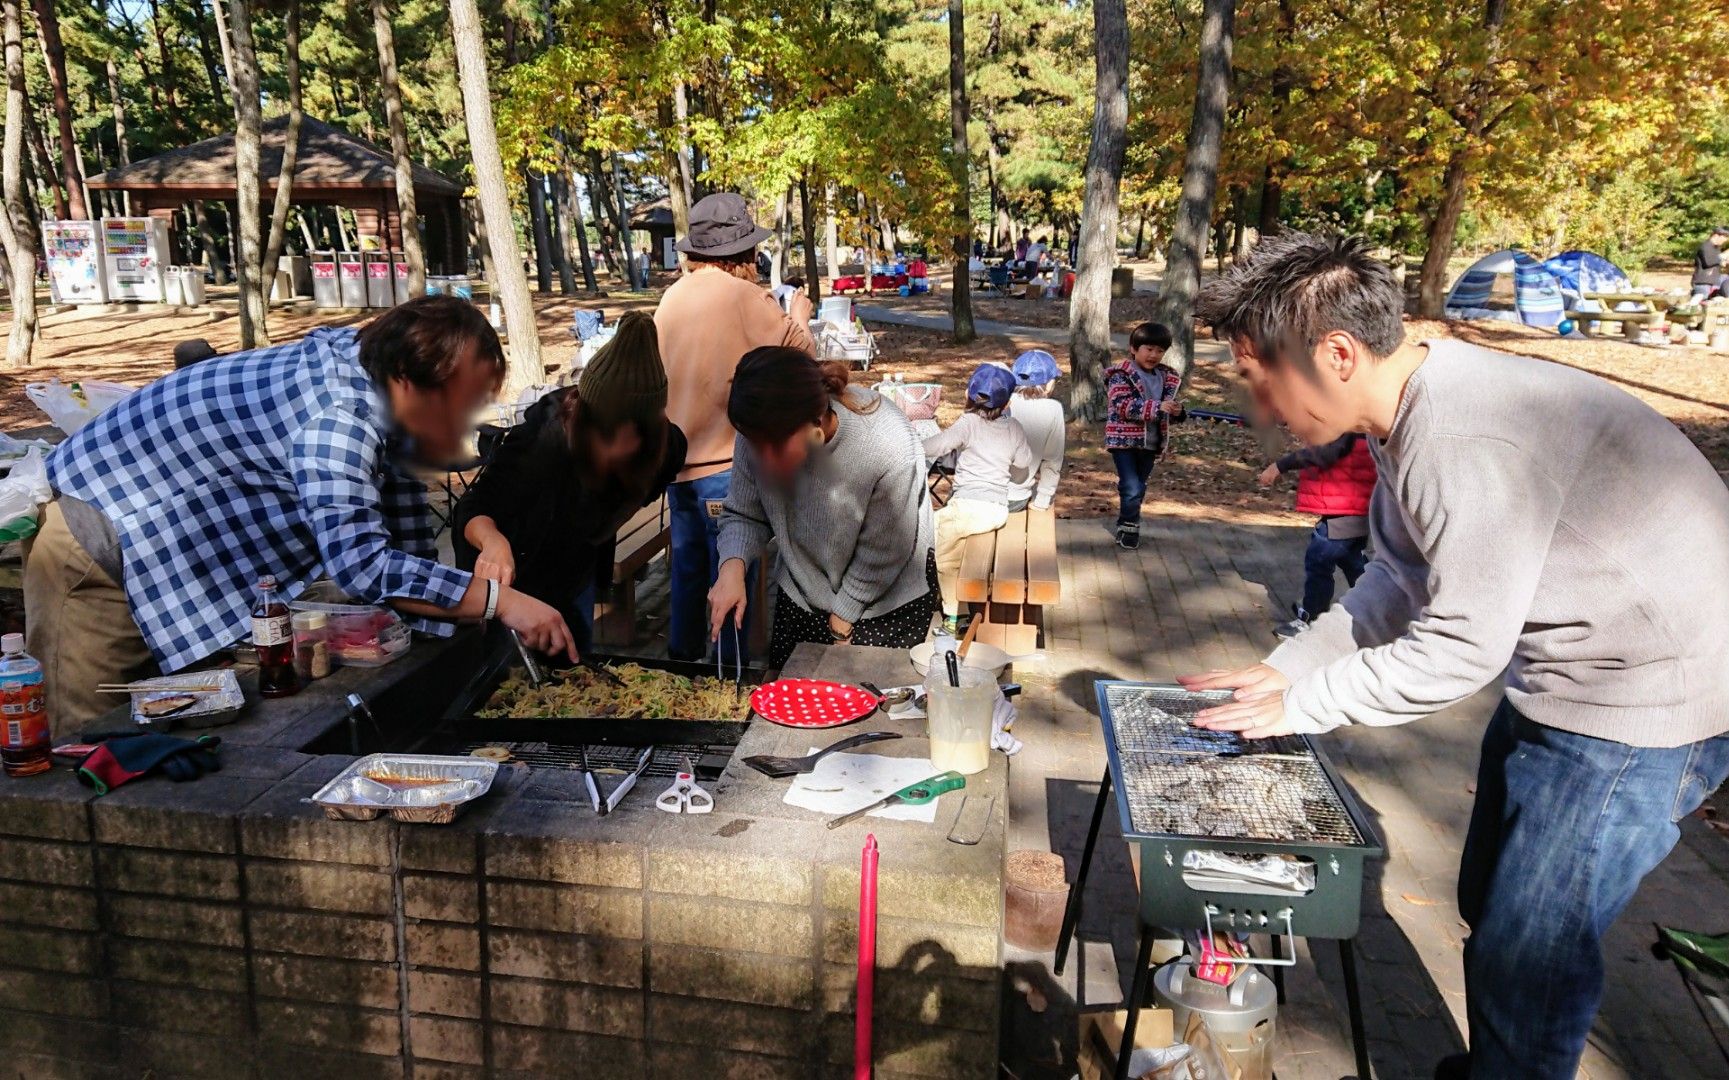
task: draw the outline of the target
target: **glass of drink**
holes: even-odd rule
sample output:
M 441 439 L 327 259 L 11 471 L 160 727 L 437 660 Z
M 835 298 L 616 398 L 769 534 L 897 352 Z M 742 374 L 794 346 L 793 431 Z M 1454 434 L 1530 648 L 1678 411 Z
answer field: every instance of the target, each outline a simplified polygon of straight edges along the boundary
M 959 668 L 960 686 L 951 686 L 945 667 L 934 657 L 926 680 L 928 729 L 933 770 L 953 771 L 968 775 L 983 771 L 989 764 L 993 714 L 999 691 L 991 671 L 964 667 Z

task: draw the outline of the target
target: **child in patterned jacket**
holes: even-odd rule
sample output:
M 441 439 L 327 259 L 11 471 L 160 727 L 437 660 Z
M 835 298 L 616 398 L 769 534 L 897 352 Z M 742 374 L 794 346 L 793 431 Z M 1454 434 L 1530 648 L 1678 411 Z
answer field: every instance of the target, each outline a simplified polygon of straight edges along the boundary
M 1105 444 L 1118 474 L 1119 511 L 1115 529 L 1117 545 L 1129 550 L 1138 549 L 1142 506 L 1153 469 L 1167 444 L 1169 424 L 1186 420 L 1187 413 L 1177 399 L 1181 384 L 1180 374 L 1161 362 L 1173 339 L 1170 329 L 1163 324 L 1146 321 L 1131 331 L 1128 358 L 1109 369 L 1106 376 L 1107 416 Z

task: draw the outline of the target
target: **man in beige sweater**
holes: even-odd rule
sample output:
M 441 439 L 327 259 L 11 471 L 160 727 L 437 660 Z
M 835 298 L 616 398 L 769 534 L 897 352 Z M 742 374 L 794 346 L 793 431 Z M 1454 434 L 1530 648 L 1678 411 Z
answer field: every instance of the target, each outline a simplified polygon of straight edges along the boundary
M 688 260 L 685 273 L 663 296 L 654 316 L 668 379 L 667 417 L 685 433 L 689 446 L 685 468 L 668 492 L 671 509 L 669 656 L 682 660 L 701 660 L 707 651 L 706 597 L 719 569 L 718 542 L 719 510 L 726 500 L 730 484 L 735 433 L 727 420 L 726 407 L 733 373 L 742 355 L 756 347 L 785 345 L 815 351 L 808 327 L 812 304 L 801 290 L 791 298 L 785 311 L 757 282 L 756 245 L 772 233 L 756 224 L 743 197 L 732 193 L 715 193 L 699 201 L 691 210 L 688 235 L 676 245 Z M 744 634 L 722 636 L 721 657 L 731 663 Z

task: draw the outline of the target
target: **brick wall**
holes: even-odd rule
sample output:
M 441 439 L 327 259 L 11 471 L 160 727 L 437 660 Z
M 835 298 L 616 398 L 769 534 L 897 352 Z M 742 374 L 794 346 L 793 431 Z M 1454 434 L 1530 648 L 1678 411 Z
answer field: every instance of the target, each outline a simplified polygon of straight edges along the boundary
M 185 786 L 153 779 L 94 800 L 65 773 L 0 784 L 0 1047 L 10 1069 L 26 1077 L 193 1077 L 400 1078 L 569 1075 L 802 1078 L 850 1076 L 860 828 L 813 840 L 809 821 L 663 816 L 641 792 L 601 827 L 585 805 L 513 795 L 486 800 L 448 828 L 329 821 L 302 800 L 347 760 L 278 752 L 234 755 L 234 768 Z M 987 1078 L 997 1073 L 1001 842 L 930 854 L 930 826 L 872 822 L 883 848 L 876 1035 L 879 1076 Z

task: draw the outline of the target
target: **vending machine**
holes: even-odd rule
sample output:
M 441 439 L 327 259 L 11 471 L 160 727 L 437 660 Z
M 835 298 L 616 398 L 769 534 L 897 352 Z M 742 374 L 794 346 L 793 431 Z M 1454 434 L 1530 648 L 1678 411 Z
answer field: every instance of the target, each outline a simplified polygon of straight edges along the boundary
M 110 217 L 101 220 L 102 244 L 109 298 L 114 301 L 162 302 L 165 296 L 163 271 L 169 260 L 166 222 L 151 217 Z
M 59 304 L 106 303 L 108 296 L 106 274 L 97 221 L 62 221 L 44 220 L 42 224 L 43 248 L 50 280 L 52 303 Z

